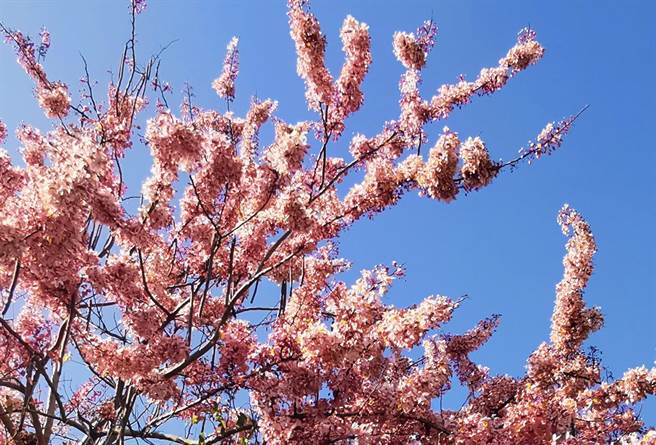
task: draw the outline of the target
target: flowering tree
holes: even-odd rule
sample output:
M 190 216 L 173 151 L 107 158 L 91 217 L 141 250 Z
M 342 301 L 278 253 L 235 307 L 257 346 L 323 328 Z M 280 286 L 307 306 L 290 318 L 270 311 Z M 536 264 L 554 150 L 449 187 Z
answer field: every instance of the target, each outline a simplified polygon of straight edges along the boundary
M 547 125 L 513 160 L 494 162 L 480 137 L 462 139 L 448 128 L 432 143 L 423 129 L 428 123 L 442 120 L 477 96 L 492 94 L 544 55 L 533 30 L 525 29 L 497 66 L 482 69 L 476 80 L 441 86 L 428 101 L 419 94 L 421 75 L 438 28 L 426 21 L 414 33 L 396 32 L 393 53 L 406 69 L 399 82 L 401 111 L 374 136 L 355 135 L 349 142 L 351 159 L 330 156 L 331 145 L 342 143 L 345 119 L 363 104 L 362 83 L 372 59 L 367 25 L 348 16 L 340 32 L 346 59 L 336 79 L 324 65 L 325 36 L 304 0 L 289 0 L 288 17 L 309 108 L 317 120 L 291 123 L 274 116 L 276 101 L 254 99 L 245 117 L 194 107 L 188 99 L 177 116 L 167 107 L 168 86 L 159 79 L 157 56 L 143 63 L 135 57 L 134 23 L 145 2 L 132 2 L 132 36 L 127 42 L 117 79 L 109 84 L 105 101 L 98 99 L 87 74 L 88 93 L 75 104 L 65 83 L 50 80 L 41 62 L 51 42 L 45 30 L 38 46 L 22 33 L 1 26 L 7 42 L 15 47 L 20 65 L 34 81 L 39 105 L 56 126 L 45 134 L 26 124 L 16 130 L 25 166 L 14 166 L 6 152 L 0 152 L 0 355 L 0 441 L 19 445 L 59 443 L 109 444 L 129 441 L 192 444 L 230 443 L 361 444 L 541 444 L 656 443 L 656 432 L 646 431 L 631 406 L 656 391 L 656 369 L 635 368 L 616 381 L 603 380 L 600 360 L 581 348 L 588 335 L 602 326 L 601 312 L 585 305 L 582 294 L 590 277 L 595 241 L 583 217 L 566 204 L 557 218 L 567 240 L 563 280 L 557 285 L 550 340 L 540 345 L 528 360 L 524 377 L 495 376 L 468 357 L 492 335 L 499 318 L 487 318 L 462 335 L 439 332 L 462 301 L 435 295 L 410 308 L 384 305 L 381 298 L 403 270 L 396 264 L 366 270 L 350 288 L 335 277 L 350 265 L 338 256 L 335 238 L 358 219 L 384 211 L 410 189 L 444 202 L 489 185 L 499 173 L 557 149 L 577 116 Z M 128 212 L 120 161 L 133 145 L 136 115 L 148 109 L 147 91 L 152 89 L 158 101 L 143 138 L 153 157 L 152 173 L 142 186 L 142 204 L 135 216 Z M 235 82 L 239 69 L 237 38 L 229 42 L 222 72 L 212 86 L 228 105 L 235 99 Z M 457 380 L 470 391 L 466 403 L 457 410 L 437 408 L 434 403 Z M 275 305 L 264 305 L 257 289 L 267 280 L 280 292 Z M 270 120 L 276 131 L 268 146 L 260 143 L 258 132 Z M 344 194 L 336 186 L 355 171 L 363 177 Z M 0 142 L 6 138 L 7 127 L 0 122 Z M 84 363 L 84 378 L 73 362 Z M 61 382 L 76 378 L 72 390 Z M 419 359 L 409 351 L 421 345 Z

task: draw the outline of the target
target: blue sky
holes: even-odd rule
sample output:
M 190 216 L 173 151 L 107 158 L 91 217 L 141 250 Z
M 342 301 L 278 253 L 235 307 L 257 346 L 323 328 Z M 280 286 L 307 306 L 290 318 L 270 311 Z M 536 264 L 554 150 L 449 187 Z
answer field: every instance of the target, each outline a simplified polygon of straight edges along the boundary
M 428 127 L 431 143 L 445 123 L 463 137 L 481 135 L 495 158 L 509 159 L 548 122 L 569 115 L 590 104 L 560 150 L 534 164 L 500 176 L 491 186 L 447 205 L 409 194 L 397 205 L 372 221 L 362 220 L 341 236 L 341 253 L 355 264 L 349 279 L 361 269 L 395 260 L 407 266 L 407 277 L 394 286 L 388 301 L 407 306 L 430 294 L 470 295 L 448 327 L 459 333 L 493 312 L 503 314 L 502 323 L 495 336 L 475 357 L 497 373 L 521 374 L 527 356 L 548 336 L 555 286 L 561 276 L 565 241 L 555 221 L 558 209 L 567 201 L 589 220 L 599 245 L 595 269 L 586 297 L 588 304 L 601 306 L 607 325 L 588 342 L 602 349 L 605 365 L 617 376 L 632 365 L 652 365 L 656 357 L 656 332 L 653 321 L 656 310 L 656 188 L 653 183 L 655 158 L 652 137 L 656 91 L 649 80 L 656 69 L 656 37 L 653 26 L 656 4 L 649 2 L 560 2 L 366 1 L 315 1 L 312 6 L 328 39 L 328 65 L 337 74 L 343 59 L 338 32 L 347 13 L 370 25 L 374 61 L 364 85 L 366 105 L 348 121 L 344 139 L 333 147 L 333 155 L 344 155 L 349 136 L 359 131 L 371 136 L 398 113 L 398 79 L 403 69 L 392 54 L 392 33 L 397 30 L 413 31 L 423 20 L 433 17 L 440 30 L 423 77 L 423 92 L 427 98 L 443 83 L 455 81 L 460 73 L 472 80 L 481 67 L 494 65 L 514 42 L 516 33 L 526 25 L 534 28 L 547 51 L 543 61 L 510 81 L 506 88 L 492 96 L 478 99 L 445 122 Z M 227 43 L 232 35 L 240 36 L 241 70 L 237 85 L 236 112 L 244 113 L 252 95 L 279 100 L 278 117 L 291 121 L 312 118 L 305 107 L 303 82 L 296 76 L 294 46 L 289 36 L 284 2 L 196 1 L 151 1 L 148 10 L 138 18 L 139 52 L 142 58 L 175 40 L 162 59 L 161 77 L 170 82 L 177 97 L 168 102 L 177 107 L 185 81 L 193 87 L 195 103 L 203 107 L 225 108 L 209 85 L 219 72 Z M 127 2 L 2 0 L 0 18 L 4 24 L 35 36 L 43 24 L 52 32 L 52 45 L 45 62 L 50 77 L 68 82 L 74 92 L 83 69 L 80 53 L 86 57 L 100 92 L 109 79 L 108 70 L 116 67 L 129 29 Z M 49 128 L 32 96 L 33 83 L 16 64 L 11 48 L 0 45 L 0 117 L 13 130 L 21 121 Z M 126 163 L 128 181 L 135 192 L 147 172 L 147 151 L 138 144 Z M 656 403 L 652 400 L 643 406 L 644 419 L 656 424 Z M 5 145 L 15 156 L 17 144 L 11 137 Z

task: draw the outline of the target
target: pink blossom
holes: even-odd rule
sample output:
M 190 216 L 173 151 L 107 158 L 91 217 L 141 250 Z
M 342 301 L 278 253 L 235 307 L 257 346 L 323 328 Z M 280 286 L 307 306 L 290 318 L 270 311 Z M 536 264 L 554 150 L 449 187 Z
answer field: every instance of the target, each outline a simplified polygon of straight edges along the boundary
M 508 66 L 513 74 L 526 68 L 541 59 L 544 53 L 544 49 L 535 39 L 536 35 L 535 31 L 529 28 L 523 28 L 518 35 L 517 43 L 500 62 L 500 66 Z
M 143 12 L 147 7 L 147 0 L 131 0 L 132 6 L 133 9 L 136 14 L 139 14 Z
M 149 120 L 146 132 L 146 138 L 148 141 L 154 157 L 167 170 L 175 167 L 179 164 L 184 168 L 188 170 L 192 169 L 196 162 L 198 162 L 201 151 L 202 136 L 195 131 L 192 126 L 184 123 L 174 117 L 169 113 L 160 113 L 156 118 Z
M 37 84 L 37 86 L 42 87 L 49 83 L 42 65 L 37 62 L 34 45 L 32 41 L 22 33 L 19 30 L 18 31 L 5 33 L 5 40 L 8 42 L 13 43 L 18 57 L 18 63 Z
M 556 149 L 561 146 L 564 136 L 570 129 L 575 117 L 571 117 L 569 118 L 557 123 L 551 122 L 547 124 L 537 137 L 535 142 L 529 141 L 528 146 L 519 150 L 522 157 L 529 157 L 529 159 L 538 159 L 542 156 L 551 154 Z
M 24 172 L 13 166 L 10 158 L 6 150 L 0 149 L 0 199 L 4 201 L 6 199 L 17 192 L 24 184 Z
M 71 100 L 68 93 L 68 89 L 64 84 L 58 83 L 54 83 L 42 88 L 37 88 L 37 95 L 39 104 L 44 111 L 47 117 L 52 118 L 58 117 L 60 118 L 65 117 L 68 113 Z
M 63 118 L 68 114 L 70 103 L 70 99 L 67 86 L 61 82 L 52 82 L 47 78 L 46 73 L 42 65 L 37 61 L 35 48 L 33 42 L 19 31 L 14 32 L 5 32 L 5 39 L 14 44 L 18 57 L 18 62 L 26 72 L 36 83 L 36 94 L 39 104 L 48 118 Z M 45 30 L 41 34 L 42 45 L 38 50 L 44 54 L 50 43 L 50 34 Z
M 359 22 L 351 16 L 347 16 L 343 23 L 340 33 L 346 58 L 339 77 L 336 82 L 335 86 L 337 97 L 335 107 L 331 112 L 333 121 L 332 125 L 338 126 L 332 130 L 340 133 L 344 118 L 359 109 L 365 99 L 361 90 L 361 85 L 372 61 L 370 49 L 370 42 L 369 27 L 364 23 Z
M 329 105 L 333 102 L 334 90 L 332 77 L 325 65 L 325 56 L 326 38 L 321 32 L 319 23 L 315 16 L 305 10 L 306 0 L 288 0 L 289 10 L 288 12 L 291 36 L 295 44 L 297 55 L 297 71 L 300 77 L 304 79 L 306 86 L 306 98 L 310 109 L 319 111 L 319 104 Z
M 239 72 L 239 52 L 237 47 L 238 43 L 238 37 L 233 37 L 228 44 L 225 57 L 222 71 L 219 77 L 213 81 L 212 86 L 218 95 L 228 101 L 233 101 L 235 97 L 235 81 Z
M 458 84 L 444 84 L 438 90 L 438 94 L 431 99 L 430 103 L 432 119 L 446 119 L 454 108 L 462 106 L 470 102 L 474 95 L 492 94 L 505 86 L 509 78 L 539 61 L 543 55 L 544 49 L 535 39 L 536 35 L 534 31 L 525 29 L 518 34 L 518 43 L 508 51 L 507 55 L 499 60 L 497 67 L 483 68 L 474 82 L 467 82 L 462 76 Z
M 260 128 L 271 116 L 277 107 L 277 102 L 269 99 L 261 102 L 254 101 L 246 116 L 242 133 L 242 143 L 240 153 L 241 158 L 253 162 L 258 141 L 258 132 Z
M 408 69 L 421 70 L 425 64 L 428 53 L 434 44 L 434 38 L 437 32 L 437 28 L 432 21 L 424 23 L 415 33 L 410 33 L 398 32 L 394 34 L 393 43 L 394 41 L 394 53 L 398 60 Z
M 598 330 L 603 325 L 603 318 L 598 308 L 585 308 L 582 295 L 593 270 L 592 258 L 596 250 L 596 245 L 589 226 L 579 213 L 566 204 L 559 213 L 558 220 L 564 234 L 569 234 L 571 229 L 574 233 L 567 243 L 567 254 L 563 260 L 564 270 L 564 277 L 557 286 L 556 303 L 552 319 L 551 339 L 556 347 L 566 351 L 574 348 L 578 348 L 591 332 Z
M 413 144 L 418 143 L 423 140 L 423 127 L 429 116 L 428 104 L 422 100 L 419 89 L 420 81 L 421 83 L 420 75 L 418 70 L 407 70 L 402 76 L 398 86 L 401 93 L 401 98 L 399 102 L 401 110 L 399 125 L 409 143 Z
M 0 144 L 4 143 L 7 137 L 8 133 L 6 124 L 2 121 L 0 119 Z
M 428 160 L 415 179 L 420 187 L 432 198 L 443 200 L 448 202 L 454 199 L 458 192 L 458 189 L 454 179 L 457 167 L 458 158 L 457 153 L 460 146 L 460 142 L 456 134 L 447 127 L 445 127 L 443 133 L 429 153 Z
M 275 126 L 275 138 L 274 143 L 265 150 L 264 158 L 269 165 L 282 176 L 288 176 L 296 172 L 301 166 L 309 147 L 306 136 L 308 128 L 307 124 L 302 122 L 294 126 L 287 125 L 282 122 L 278 122 Z
M 467 190 L 476 190 L 489 184 L 494 178 L 498 174 L 499 168 L 497 164 L 490 160 L 488 152 L 483 141 L 478 137 L 474 138 L 468 138 L 462 145 L 460 149 L 460 156 L 463 162 L 460 171 L 463 181 L 464 188 Z

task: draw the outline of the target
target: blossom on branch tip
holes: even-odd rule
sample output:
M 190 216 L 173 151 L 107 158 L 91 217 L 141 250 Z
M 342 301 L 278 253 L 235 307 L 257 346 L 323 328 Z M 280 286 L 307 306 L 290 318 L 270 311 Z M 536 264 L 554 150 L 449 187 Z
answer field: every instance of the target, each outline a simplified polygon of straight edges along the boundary
M 235 82 L 239 72 L 239 52 L 237 46 L 239 41 L 237 37 L 233 37 L 228 44 L 221 74 L 218 78 L 213 81 L 212 86 L 218 95 L 228 101 L 233 101 L 235 98 Z
M 328 105 L 332 104 L 334 95 L 333 79 L 325 65 L 325 57 L 326 39 L 321 31 L 319 23 L 315 16 L 305 9 L 308 2 L 300 0 L 288 0 L 288 11 L 290 30 L 290 34 L 295 44 L 297 55 L 297 74 L 304 79 L 306 86 L 306 98 L 310 109 L 318 111 L 321 104 Z
M 434 44 L 434 39 L 437 32 L 437 26 L 431 21 L 427 21 L 419 27 L 415 33 L 395 32 L 393 40 L 394 53 L 397 59 L 403 64 L 406 69 L 412 69 L 419 70 L 424 67 L 429 52 L 432 48 Z
M 0 121 L 0 144 L 4 143 L 7 137 L 8 133 L 6 124 L 1 120 Z

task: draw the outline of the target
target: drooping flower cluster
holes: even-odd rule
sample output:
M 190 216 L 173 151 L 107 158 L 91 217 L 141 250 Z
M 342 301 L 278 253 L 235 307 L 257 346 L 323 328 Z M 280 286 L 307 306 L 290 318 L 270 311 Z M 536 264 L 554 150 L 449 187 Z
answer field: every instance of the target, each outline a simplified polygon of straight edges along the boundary
M 324 63 L 326 38 L 305 0 L 289 0 L 289 22 L 298 57 L 297 70 L 305 82 L 308 107 L 318 113 L 317 119 L 290 123 L 275 115 L 276 100 L 252 100 L 244 118 L 227 111 L 207 110 L 187 103 L 179 117 L 162 101 L 146 124 L 144 140 L 153 158 L 151 174 L 142 187 L 143 198 L 135 215 L 128 203 L 121 162 L 136 139 L 136 115 L 148 109 L 144 86 L 155 64 L 123 60 L 120 79 L 108 86 L 106 104 L 97 104 L 90 93 L 83 97 L 88 103 L 72 108 L 65 84 L 48 80 L 32 43 L 21 33 L 2 30 L 17 49 L 20 64 L 35 81 L 38 101 L 47 115 L 58 119 L 58 126 L 45 133 L 24 124 L 15 131 L 25 166 L 15 166 L 6 152 L 0 152 L 0 413 L 0 443 L 21 445 L 55 443 L 60 435 L 91 444 L 122 443 L 131 439 L 169 443 L 372 444 L 597 444 L 621 438 L 620 443 L 651 443 L 655 433 L 646 431 L 632 407 L 656 391 L 656 368 L 635 367 L 618 380 L 603 380 L 598 357 L 581 349 L 589 334 L 602 326 L 600 311 L 585 306 L 582 293 L 591 275 L 595 244 L 588 223 L 573 209 L 564 207 L 558 219 L 565 231 L 570 230 L 562 281 L 557 286 L 550 341 L 541 344 L 529 358 L 524 377 L 498 376 L 471 357 L 489 338 L 501 319 L 492 315 L 461 335 L 442 331 L 462 301 L 434 295 L 411 307 L 397 307 L 385 301 L 390 286 L 404 275 L 398 264 L 366 270 L 351 287 L 336 277 L 350 267 L 338 254 L 338 235 L 365 215 L 372 217 L 398 201 L 410 189 L 448 203 L 462 190 L 473 191 L 487 186 L 504 169 L 551 152 L 561 144 L 575 117 L 549 126 L 514 161 L 493 162 L 485 144 L 479 137 L 462 139 L 446 127 L 423 159 L 421 147 L 431 139 L 424 127 L 470 101 L 473 96 L 494 92 L 544 54 L 532 31 L 525 31 L 497 67 L 483 69 L 476 81 L 442 86 L 430 101 L 422 99 L 418 87 L 437 28 L 431 20 L 412 33 L 396 33 L 393 50 L 406 69 L 401 78 L 400 116 L 371 137 L 356 133 L 349 142 L 349 160 L 333 156 L 331 143 L 343 134 L 346 118 L 363 104 L 362 84 L 372 61 L 368 26 L 348 16 L 340 31 L 346 60 L 335 82 Z M 230 41 L 222 74 L 211 86 L 231 104 L 238 70 L 236 41 Z M 457 380 L 471 392 L 461 408 L 437 407 L 436 403 Z M 185 422 L 198 441 L 168 433 L 174 422 Z M 270 121 L 273 125 L 272 141 L 260 144 L 260 131 Z M 83 366 L 86 380 L 67 388 L 71 375 L 78 379 Z M 146 2 L 134 0 L 132 10 L 140 13 Z M 248 393 L 250 410 L 236 405 Z M 0 121 L 0 143 L 7 137 L 7 127 Z M 350 177 L 345 195 L 337 186 Z M 67 117 L 69 109 L 78 114 L 79 122 Z M 41 46 L 49 47 L 49 35 L 43 35 Z

